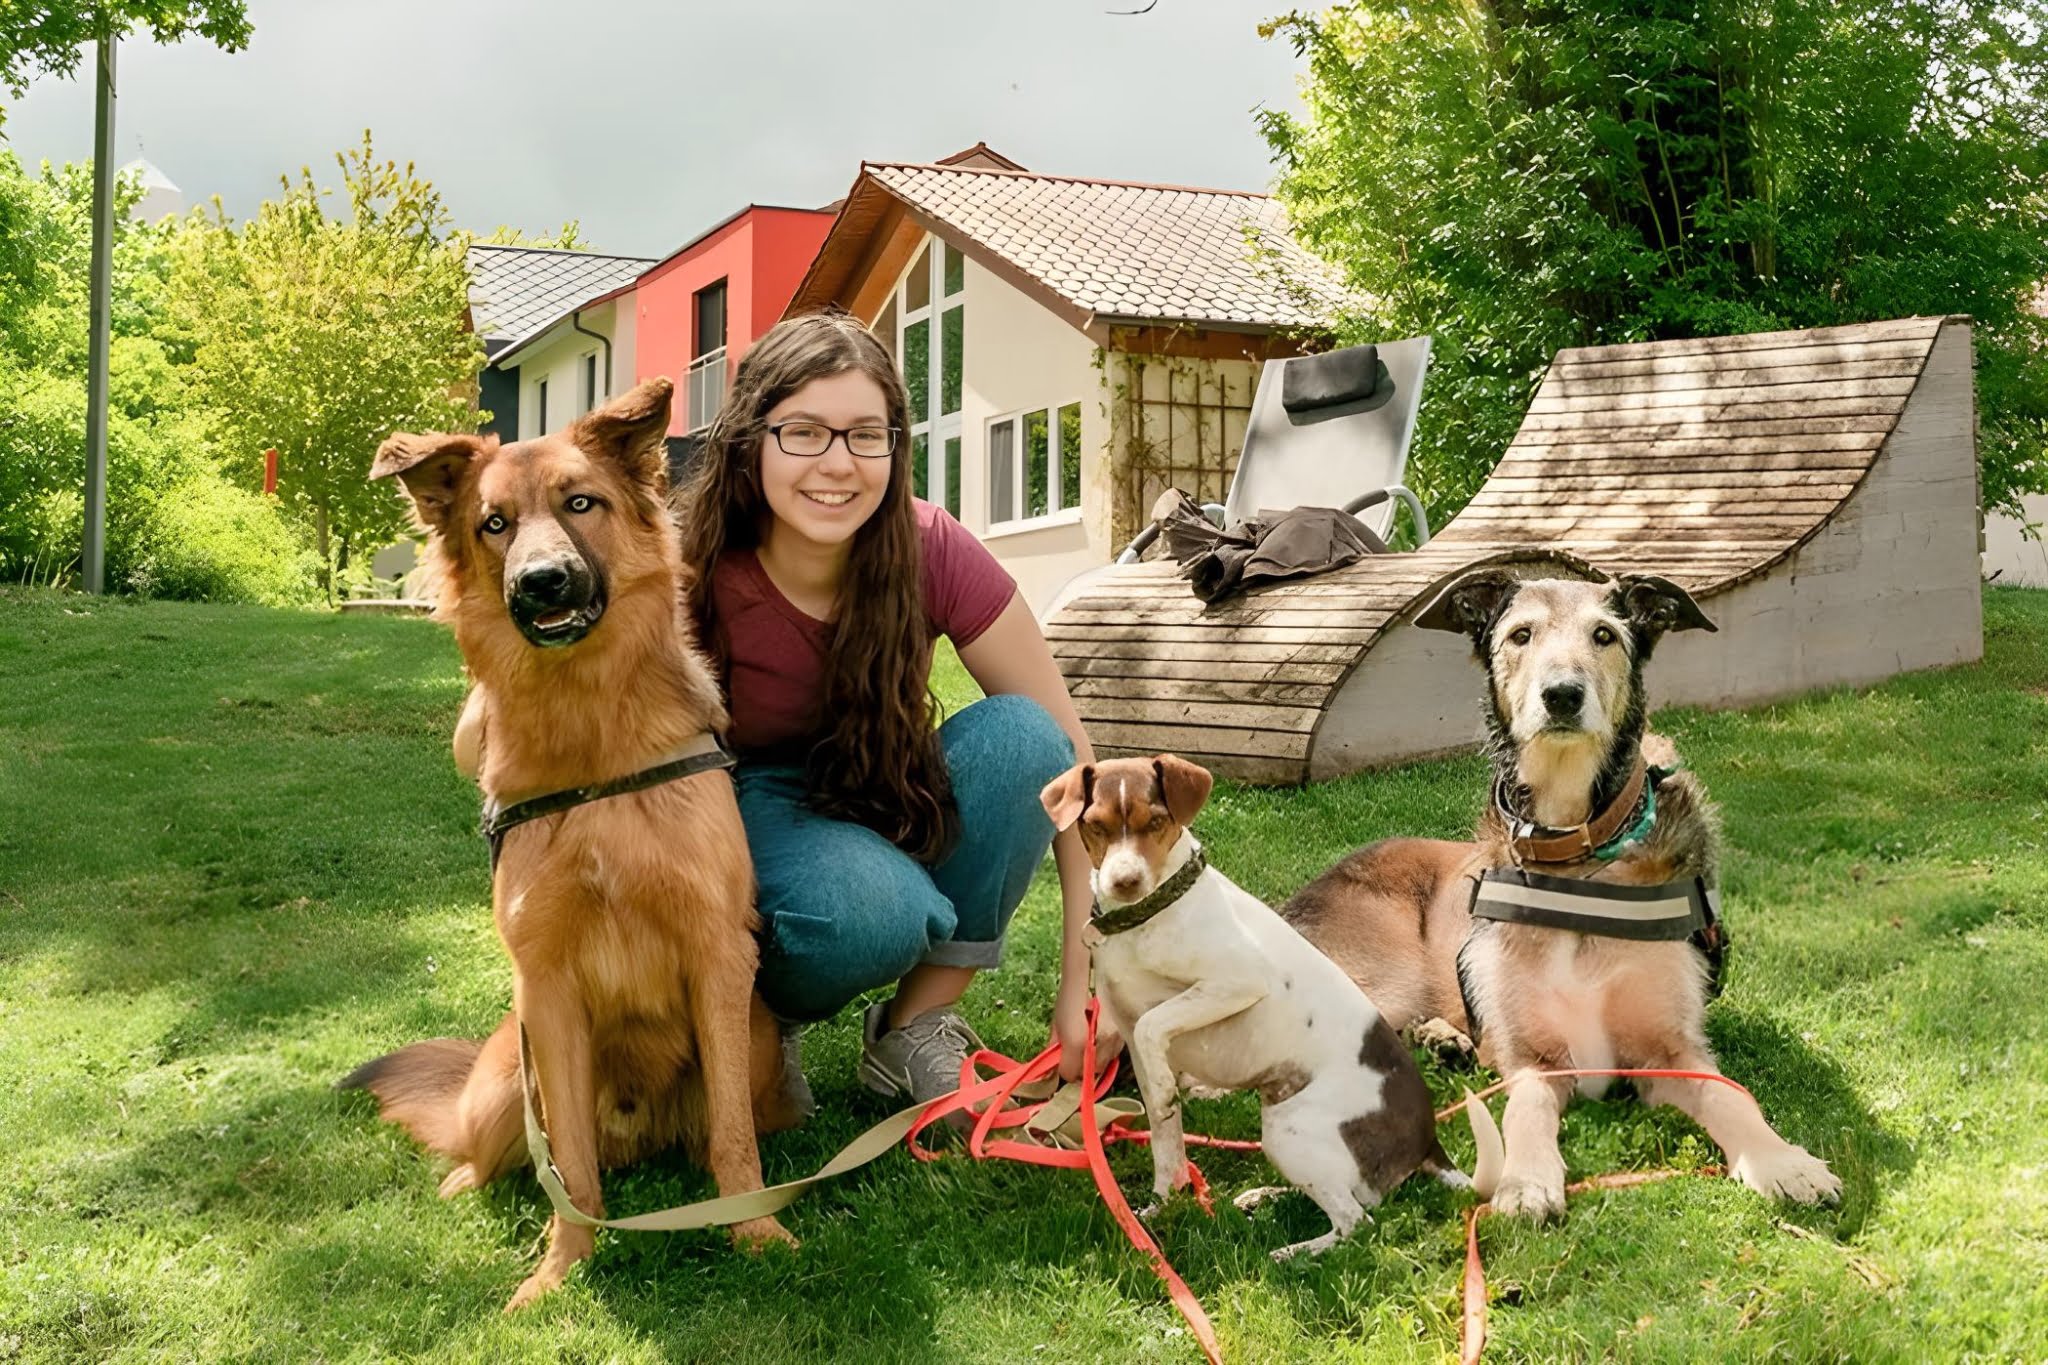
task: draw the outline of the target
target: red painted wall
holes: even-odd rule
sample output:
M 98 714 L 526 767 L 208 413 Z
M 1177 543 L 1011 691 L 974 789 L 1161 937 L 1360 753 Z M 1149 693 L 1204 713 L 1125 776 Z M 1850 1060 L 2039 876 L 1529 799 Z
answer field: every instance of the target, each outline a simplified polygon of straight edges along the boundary
M 696 352 L 694 295 L 722 278 L 727 281 L 728 374 L 748 346 L 778 320 L 830 227 L 833 213 L 765 207 L 749 207 L 650 269 L 637 283 L 636 382 L 657 375 L 667 375 L 682 391 L 689 362 Z M 678 436 L 690 428 L 686 401 L 680 392 L 669 432 Z

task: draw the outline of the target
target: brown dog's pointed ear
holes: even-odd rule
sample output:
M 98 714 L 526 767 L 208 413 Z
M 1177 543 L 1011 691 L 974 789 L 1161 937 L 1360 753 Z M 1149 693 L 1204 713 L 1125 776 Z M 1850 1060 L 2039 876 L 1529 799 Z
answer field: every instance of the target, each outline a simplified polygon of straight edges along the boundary
M 1420 628 L 1466 633 L 1477 648 L 1483 649 L 1487 630 L 1517 590 L 1518 580 L 1499 570 L 1477 570 L 1452 583 L 1414 619 Z
M 1091 765 L 1077 765 L 1056 778 L 1041 790 L 1040 800 L 1056 831 L 1063 831 L 1073 825 L 1086 807 L 1091 794 L 1094 770 Z
M 1211 793 L 1214 779 L 1208 770 L 1175 755 L 1162 754 L 1155 757 L 1153 765 L 1168 812 L 1177 823 L 1184 827 L 1189 825 L 1205 804 Z
M 473 460 L 488 447 L 479 436 L 457 433 L 414 434 L 395 433 L 380 445 L 369 474 L 371 481 L 398 476 L 423 530 L 440 531 L 456 493 Z
M 665 377 L 657 376 L 646 380 L 625 394 L 578 419 L 569 430 L 570 439 L 588 453 L 617 460 L 629 478 L 649 489 L 659 501 L 667 491 L 666 436 L 671 414 L 673 383 Z
M 1628 575 L 1615 580 L 1615 597 L 1622 614 L 1652 642 L 1666 632 L 1699 629 L 1717 633 L 1717 628 L 1683 587 L 1663 577 Z

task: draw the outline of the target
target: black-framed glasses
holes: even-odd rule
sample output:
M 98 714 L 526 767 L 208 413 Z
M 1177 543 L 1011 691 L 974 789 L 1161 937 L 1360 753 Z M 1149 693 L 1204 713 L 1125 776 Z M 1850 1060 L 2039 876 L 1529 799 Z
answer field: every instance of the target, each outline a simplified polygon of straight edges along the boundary
M 843 438 L 846 448 L 856 457 L 872 459 L 883 458 L 893 454 L 899 430 L 888 426 L 859 426 L 841 429 L 810 421 L 788 421 L 768 427 L 782 453 L 802 457 L 823 456 L 835 437 Z

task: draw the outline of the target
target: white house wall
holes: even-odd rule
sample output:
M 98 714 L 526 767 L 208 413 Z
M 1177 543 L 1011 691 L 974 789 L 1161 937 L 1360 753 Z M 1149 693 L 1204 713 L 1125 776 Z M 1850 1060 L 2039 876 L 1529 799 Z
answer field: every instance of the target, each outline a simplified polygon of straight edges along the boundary
M 1110 434 L 1094 343 L 1068 322 L 970 259 L 966 262 L 960 520 L 980 537 L 1013 577 L 1035 612 L 1074 574 L 1109 560 L 1107 488 L 1103 465 Z M 1082 405 L 1081 517 L 1030 530 L 990 531 L 987 432 L 990 419 L 1019 411 L 1058 407 L 1076 401 Z M 943 458 L 935 447 L 931 459 Z
M 630 295 L 583 311 L 581 326 L 612 339 L 610 393 L 606 394 L 605 347 L 598 339 L 575 330 L 567 317 L 557 323 L 540 340 L 523 349 L 515 359 L 520 382 L 518 438 L 528 439 L 545 434 L 538 409 L 537 388 L 543 377 L 548 381 L 549 395 L 547 430 L 558 429 L 587 410 L 582 400 L 582 362 L 594 352 L 598 363 L 598 404 L 630 387 L 635 370 L 634 343 L 636 319 Z
M 2048 495 L 2031 495 L 2022 499 L 2025 520 L 2037 529 L 2034 537 L 2027 537 L 2020 521 L 2008 516 L 1987 516 L 1985 523 L 1985 542 L 1982 560 L 1982 572 L 1985 579 L 2003 585 L 2048 587 L 2048 539 L 2041 538 L 2048 533 Z

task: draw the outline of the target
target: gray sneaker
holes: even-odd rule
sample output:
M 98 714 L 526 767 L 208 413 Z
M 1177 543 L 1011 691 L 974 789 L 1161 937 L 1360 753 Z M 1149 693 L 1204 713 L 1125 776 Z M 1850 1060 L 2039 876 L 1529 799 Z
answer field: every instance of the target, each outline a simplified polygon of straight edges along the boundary
M 941 1007 L 929 1010 L 896 1029 L 886 1029 L 887 1001 L 868 1007 L 863 1020 L 863 1048 L 858 1070 L 860 1081 L 869 1089 L 888 1098 L 905 1098 L 922 1104 L 949 1094 L 959 1087 L 962 1062 L 969 1054 L 984 1047 L 979 1037 L 953 1009 Z M 972 1121 L 964 1112 L 948 1116 L 956 1128 Z

